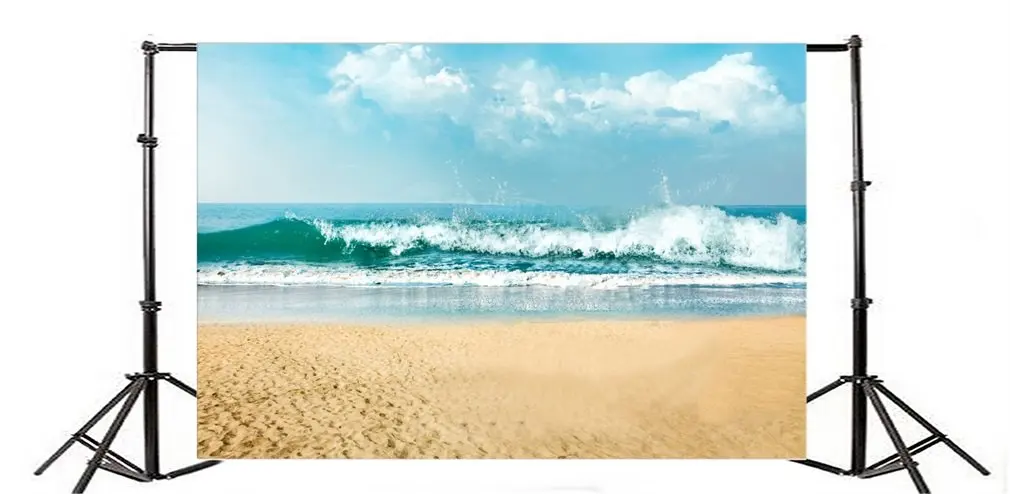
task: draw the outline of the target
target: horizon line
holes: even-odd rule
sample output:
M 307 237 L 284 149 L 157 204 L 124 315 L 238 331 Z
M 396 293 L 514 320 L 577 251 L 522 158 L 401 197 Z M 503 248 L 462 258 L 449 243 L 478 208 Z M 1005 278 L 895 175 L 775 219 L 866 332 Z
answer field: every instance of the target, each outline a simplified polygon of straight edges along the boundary
M 211 201 L 197 201 L 197 205 L 451 205 L 474 206 L 500 206 L 504 207 L 525 206 L 582 206 L 607 207 L 611 206 L 624 207 L 634 207 L 656 205 L 709 206 L 756 207 L 778 206 L 783 207 L 806 207 L 806 203 L 774 203 L 764 204 L 742 203 L 737 204 L 731 203 L 678 203 L 656 204 L 640 204 L 633 206 L 610 204 L 561 204 L 534 202 L 512 204 L 440 201 L 416 201 L 394 202 L 334 202 L 312 201 L 296 201 L 292 202 L 282 201 L 235 201 L 231 202 Z

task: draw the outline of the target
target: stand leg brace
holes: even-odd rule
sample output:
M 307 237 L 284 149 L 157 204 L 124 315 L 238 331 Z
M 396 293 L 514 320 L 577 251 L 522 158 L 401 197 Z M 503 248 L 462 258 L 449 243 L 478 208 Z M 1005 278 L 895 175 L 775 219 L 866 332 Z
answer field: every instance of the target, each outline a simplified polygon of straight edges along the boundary
M 217 460 L 206 461 L 185 467 L 166 474 L 151 474 L 111 449 L 112 444 L 140 396 L 152 382 L 163 380 L 192 396 L 196 396 L 195 389 L 183 383 L 168 373 L 138 373 L 126 375 L 129 383 L 76 432 L 51 456 L 33 473 L 40 476 L 75 444 L 80 444 L 95 452 L 72 492 L 76 494 L 84 492 L 96 472 L 100 469 L 139 482 L 149 482 L 155 480 L 171 479 L 207 468 L 221 462 Z M 123 403 L 106 433 L 100 442 L 87 434 L 120 403 Z
M 807 396 L 807 404 L 846 384 L 862 387 L 885 431 L 891 440 L 896 452 L 858 471 L 848 470 L 814 460 L 795 460 L 795 462 L 839 475 L 850 476 L 867 479 L 906 469 L 919 493 L 926 494 L 930 491 L 912 457 L 941 442 L 947 446 L 982 475 L 989 476 L 990 472 L 937 428 L 889 390 L 877 376 L 843 376 Z M 926 429 L 931 434 L 907 447 L 881 398 L 885 398 Z

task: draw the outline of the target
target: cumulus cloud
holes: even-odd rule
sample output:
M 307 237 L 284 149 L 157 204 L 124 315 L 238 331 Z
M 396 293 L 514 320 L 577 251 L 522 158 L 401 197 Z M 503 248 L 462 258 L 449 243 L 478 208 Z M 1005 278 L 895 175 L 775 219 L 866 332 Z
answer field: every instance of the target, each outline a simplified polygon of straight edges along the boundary
M 555 69 L 530 59 L 511 67 L 502 67 L 488 80 L 475 80 L 464 71 L 447 66 L 424 45 L 377 45 L 360 53 L 349 53 L 329 72 L 334 83 L 330 96 L 334 102 L 346 102 L 358 96 L 371 100 L 391 114 L 444 114 L 460 124 L 472 126 L 476 137 L 515 144 L 522 148 L 534 147 L 539 138 L 576 131 L 603 132 L 630 126 L 651 126 L 658 130 L 703 132 L 717 125 L 757 132 L 773 132 L 802 127 L 804 108 L 802 102 L 790 102 L 782 93 L 767 68 L 755 64 L 752 53 L 727 54 L 706 69 L 679 79 L 659 69 L 619 79 L 604 73 L 593 79 L 565 78 Z
M 333 83 L 329 96 L 334 103 L 346 103 L 359 96 L 377 103 L 385 111 L 393 113 L 423 113 L 438 111 L 453 116 L 465 111 L 472 87 L 471 83 L 463 72 L 444 65 L 441 60 L 431 55 L 430 48 L 420 45 L 385 44 L 375 46 L 359 53 L 348 53 L 328 74 Z
M 563 130 L 568 124 L 579 123 L 600 131 L 631 124 L 652 125 L 672 129 L 704 129 L 723 122 L 735 127 L 761 131 L 774 131 L 795 127 L 803 122 L 803 105 L 789 102 L 776 85 L 774 78 L 765 67 L 754 65 L 751 52 L 725 56 L 706 70 L 691 74 L 679 80 L 659 69 L 630 77 L 619 84 L 614 84 L 609 77 L 601 76 L 595 84 L 576 80 L 560 81 L 550 73 L 538 69 L 529 61 L 517 70 L 502 70 L 513 80 L 518 73 L 528 77 L 514 96 L 515 104 L 526 116 L 542 120 L 555 130 Z
M 514 67 L 501 67 L 494 76 L 489 96 L 480 106 L 472 123 L 478 136 L 518 145 L 523 148 L 534 148 L 537 143 L 535 137 L 541 134 L 563 135 L 571 122 L 561 78 L 553 68 L 539 65 L 535 60 L 527 60 Z

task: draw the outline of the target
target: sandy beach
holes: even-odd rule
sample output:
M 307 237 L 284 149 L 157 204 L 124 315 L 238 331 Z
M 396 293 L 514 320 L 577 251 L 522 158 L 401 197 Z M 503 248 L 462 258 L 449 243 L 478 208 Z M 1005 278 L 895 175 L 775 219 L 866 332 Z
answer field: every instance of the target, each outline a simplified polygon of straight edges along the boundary
M 206 458 L 805 458 L 805 318 L 801 316 L 766 317 L 647 320 L 489 321 L 418 325 L 234 323 L 200 323 L 198 340 L 198 456 Z

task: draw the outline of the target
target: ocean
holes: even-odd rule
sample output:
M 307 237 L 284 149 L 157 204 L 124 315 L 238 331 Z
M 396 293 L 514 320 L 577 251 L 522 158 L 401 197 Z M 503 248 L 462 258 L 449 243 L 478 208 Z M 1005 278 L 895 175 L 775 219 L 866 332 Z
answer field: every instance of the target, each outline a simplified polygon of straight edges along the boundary
M 728 315 L 799 314 L 805 313 L 805 206 L 710 206 L 664 205 L 631 209 L 532 205 L 512 206 L 452 204 L 203 204 L 198 205 L 198 308 L 201 321 L 252 320 L 338 320 L 475 317 L 703 317 Z

